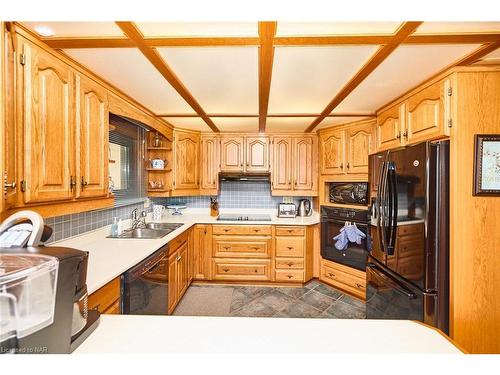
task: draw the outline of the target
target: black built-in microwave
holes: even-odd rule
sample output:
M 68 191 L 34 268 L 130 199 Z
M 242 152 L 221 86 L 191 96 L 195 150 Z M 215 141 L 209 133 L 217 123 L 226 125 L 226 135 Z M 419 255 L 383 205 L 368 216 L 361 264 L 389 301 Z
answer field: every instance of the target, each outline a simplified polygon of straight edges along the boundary
M 367 206 L 368 204 L 369 195 L 368 182 L 339 182 L 337 183 L 330 183 L 329 190 L 329 199 L 331 203 L 348 204 L 360 205 Z

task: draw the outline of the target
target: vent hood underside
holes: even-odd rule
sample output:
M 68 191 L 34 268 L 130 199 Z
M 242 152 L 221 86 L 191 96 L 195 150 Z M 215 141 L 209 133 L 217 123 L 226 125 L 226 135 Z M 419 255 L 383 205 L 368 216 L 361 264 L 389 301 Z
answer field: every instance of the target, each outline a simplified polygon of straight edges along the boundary
M 221 172 L 219 175 L 219 179 L 222 181 L 238 181 L 259 182 L 261 181 L 266 182 L 270 182 L 270 173 L 244 173 L 236 172 L 238 173 Z

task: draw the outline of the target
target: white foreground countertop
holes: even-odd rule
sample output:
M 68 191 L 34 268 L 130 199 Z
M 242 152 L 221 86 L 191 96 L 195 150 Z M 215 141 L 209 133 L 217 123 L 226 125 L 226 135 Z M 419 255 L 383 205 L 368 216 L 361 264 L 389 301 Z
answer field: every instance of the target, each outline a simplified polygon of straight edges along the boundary
M 404 320 L 368 320 L 322 319 L 207 317 L 121 315 L 102 315 L 99 327 L 73 352 L 78 354 L 85 353 L 179 353 L 194 352 L 217 353 L 289 353 L 298 352 L 321 353 L 425 353 L 460 354 L 460 350 L 435 330 L 412 321 Z
M 272 221 L 219 221 L 209 215 L 209 209 L 188 209 L 183 211 L 183 215 L 172 215 L 166 212 L 161 222 L 176 223 L 183 223 L 184 225 L 160 239 L 136 239 L 126 238 L 122 239 L 112 238 L 106 238 L 110 233 L 110 226 L 103 227 L 68 239 L 51 243 L 50 246 L 58 246 L 69 247 L 89 252 L 87 276 L 87 282 L 88 294 L 92 293 L 129 269 L 196 224 L 211 224 L 266 225 L 312 225 L 320 222 L 320 215 L 315 212 L 311 217 L 281 218 L 276 217 L 276 210 L 250 209 L 243 209 L 221 210 L 221 214 L 236 213 L 244 215 L 254 213 L 270 215 Z M 127 220 L 123 223 L 125 228 L 130 228 L 131 220 Z M 150 214 L 147 221 L 152 221 Z

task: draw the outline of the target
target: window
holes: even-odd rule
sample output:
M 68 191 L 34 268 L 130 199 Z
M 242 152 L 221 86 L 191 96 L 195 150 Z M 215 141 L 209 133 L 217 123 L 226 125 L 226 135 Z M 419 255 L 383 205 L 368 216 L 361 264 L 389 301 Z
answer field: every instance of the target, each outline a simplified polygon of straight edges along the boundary
M 109 173 L 110 183 L 113 187 L 113 192 L 115 196 L 115 205 L 121 205 L 130 203 L 145 198 L 145 191 L 143 169 L 145 128 L 139 123 L 110 113 L 109 152 Z

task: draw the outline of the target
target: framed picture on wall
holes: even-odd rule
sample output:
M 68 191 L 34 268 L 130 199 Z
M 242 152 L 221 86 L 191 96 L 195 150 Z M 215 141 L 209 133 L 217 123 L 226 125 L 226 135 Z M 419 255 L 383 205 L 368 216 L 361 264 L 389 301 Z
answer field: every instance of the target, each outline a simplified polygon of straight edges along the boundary
M 474 186 L 473 195 L 493 195 L 500 196 L 500 134 L 493 135 L 491 134 L 481 134 L 475 136 L 475 147 L 474 170 Z

